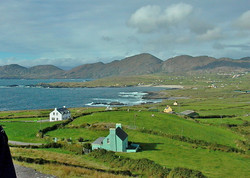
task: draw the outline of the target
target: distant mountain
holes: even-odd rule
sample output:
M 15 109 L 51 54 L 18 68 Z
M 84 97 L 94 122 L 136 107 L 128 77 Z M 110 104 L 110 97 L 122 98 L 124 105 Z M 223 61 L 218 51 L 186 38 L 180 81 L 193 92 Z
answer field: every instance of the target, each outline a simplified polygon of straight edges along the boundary
M 240 59 L 241 60 L 248 61 L 249 60 L 250 62 L 250 57 L 245 57 Z
M 173 73 L 178 74 L 182 73 L 199 72 L 199 73 L 206 72 L 212 73 L 217 72 L 229 72 L 238 71 L 236 72 L 250 71 L 250 57 L 242 58 L 238 60 L 227 58 L 223 58 L 217 59 L 212 57 L 206 56 L 202 56 L 194 57 L 186 55 L 183 55 L 171 58 L 164 61 L 152 55 L 147 53 L 143 53 L 120 60 L 116 60 L 112 62 L 105 64 L 101 62 L 90 64 L 86 64 L 79 66 L 67 71 L 61 69 L 55 66 L 51 65 L 41 65 L 28 68 L 15 64 L 8 65 L 4 66 L 0 66 L 0 78 L 100 78 L 114 76 L 120 76 L 141 75 L 145 74 L 166 73 Z
M 179 56 L 172 58 L 171 58 L 163 62 L 162 68 L 162 72 L 172 73 L 176 73 L 197 72 L 211 72 L 209 73 L 218 72 L 223 72 L 242 71 L 249 71 L 250 69 L 250 61 L 247 61 L 247 59 L 243 60 L 234 60 L 229 58 L 225 58 L 217 59 L 212 57 L 206 56 L 201 56 L 195 57 L 184 55 L 180 56 Z
M 90 64 L 85 64 L 72 69 L 68 71 L 63 74 L 65 78 L 100 78 L 100 73 L 103 69 L 105 65 L 104 63 L 100 62 L 96 63 Z M 59 78 L 61 77 L 59 76 L 58 76 Z
M 163 62 L 162 67 L 162 71 L 164 72 L 173 73 L 181 73 L 190 71 L 197 70 L 197 68 L 207 65 L 215 61 L 216 61 L 216 59 L 211 57 L 206 56 L 194 57 L 186 55 L 181 55 L 183 56 L 179 56 L 172 58 L 171 58 Z
M 87 64 L 80 66 L 77 67 L 65 73 L 66 78 L 100 78 L 112 76 L 122 76 L 133 75 L 150 74 L 155 73 L 161 71 L 161 65 L 163 61 L 149 54 L 145 53 L 137 55 L 130 57 L 128 57 L 124 59 L 119 61 L 117 60 L 107 64 L 101 63 L 102 62 L 91 64 Z
M 58 67 L 51 65 L 42 65 L 36 66 L 29 68 L 24 67 L 16 64 L 12 64 L 10 65 L 0 66 L 0 78 L 48 78 L 52 77 L 52 79 L 55 75 L 62 74 L 63 70 L 58 68 Z

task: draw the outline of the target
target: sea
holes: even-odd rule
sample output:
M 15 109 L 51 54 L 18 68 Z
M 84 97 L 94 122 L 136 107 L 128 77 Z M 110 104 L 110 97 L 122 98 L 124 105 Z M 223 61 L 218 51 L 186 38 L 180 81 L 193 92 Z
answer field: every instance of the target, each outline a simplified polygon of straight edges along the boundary
M 98 88 L 52 88 L 32 87 L 29 85 L 35 85 L 39 83 L 66 82 L 85 82 L 89 79 L 0 79 L 0 111 L 17 110 L 47 109 L 58 108 L 65 106 L 69 108 L 76 107 L 106 107 L 111 105 L 114 106 L 130 106 L 137 105 L 145 103 L 154 103 L 161 102 L 161 99 L 143 99 L 143 95 L 147 95 L 147 92 L 152 91 L 157 91 L 162 90 L 167 88 L 149 87 L 135 87 L 113 88 L 104 87 Z

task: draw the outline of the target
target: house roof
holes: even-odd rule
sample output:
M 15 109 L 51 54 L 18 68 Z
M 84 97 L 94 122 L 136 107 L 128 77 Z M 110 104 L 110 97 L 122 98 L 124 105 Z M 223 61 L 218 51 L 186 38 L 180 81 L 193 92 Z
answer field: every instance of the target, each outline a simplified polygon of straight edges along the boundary
M 62 114 L 66 114 L 70 112 L 67 108 L 59 108 L 56 110 Z
M 104 141 L 105 137 L 99 137 L 99 138 L 95 140 L 92 144 L 96 144 L 101 145 L 103 144 L 103 139 Z
M 186 115 L 192 114 L 197 112 L 194 111 L 192 110 L 187 110 L 182 112 L 181 113 L 181 114 Z
M 116 130 L 116 135 L 123 141 L 128 137 L 127 133 L 123 131 L 120 127 L 117 127 Z

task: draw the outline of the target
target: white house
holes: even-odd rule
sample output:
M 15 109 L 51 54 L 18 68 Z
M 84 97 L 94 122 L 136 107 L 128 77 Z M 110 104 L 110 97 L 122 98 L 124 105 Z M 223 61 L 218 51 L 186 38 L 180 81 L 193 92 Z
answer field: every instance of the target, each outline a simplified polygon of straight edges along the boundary
M 69 110 L 64 106 L 63 108 L 57 108 L 59 109 L 55 108 L 50 114 L 50 122 L 65 120 L 71 118 L 71 114 Z

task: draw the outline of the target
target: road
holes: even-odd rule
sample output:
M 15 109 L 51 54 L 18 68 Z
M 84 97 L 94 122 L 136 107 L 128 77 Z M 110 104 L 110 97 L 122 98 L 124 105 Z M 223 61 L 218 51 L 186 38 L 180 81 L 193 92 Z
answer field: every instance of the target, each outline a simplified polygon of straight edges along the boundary
M 28 143 L 24 142 L 14 141 L 9 140 L 8 143 L 14 145 L 18 145 L 27 146 L 31 145 L 32 146 L 39 146 L 43 144 L 41 143 Z
M 15 167 L 17 178 L 56 178 L 55 176 L 43 174 L 31 168 L 29 168 L 15 164 L 14 167 L 15 165 Z

